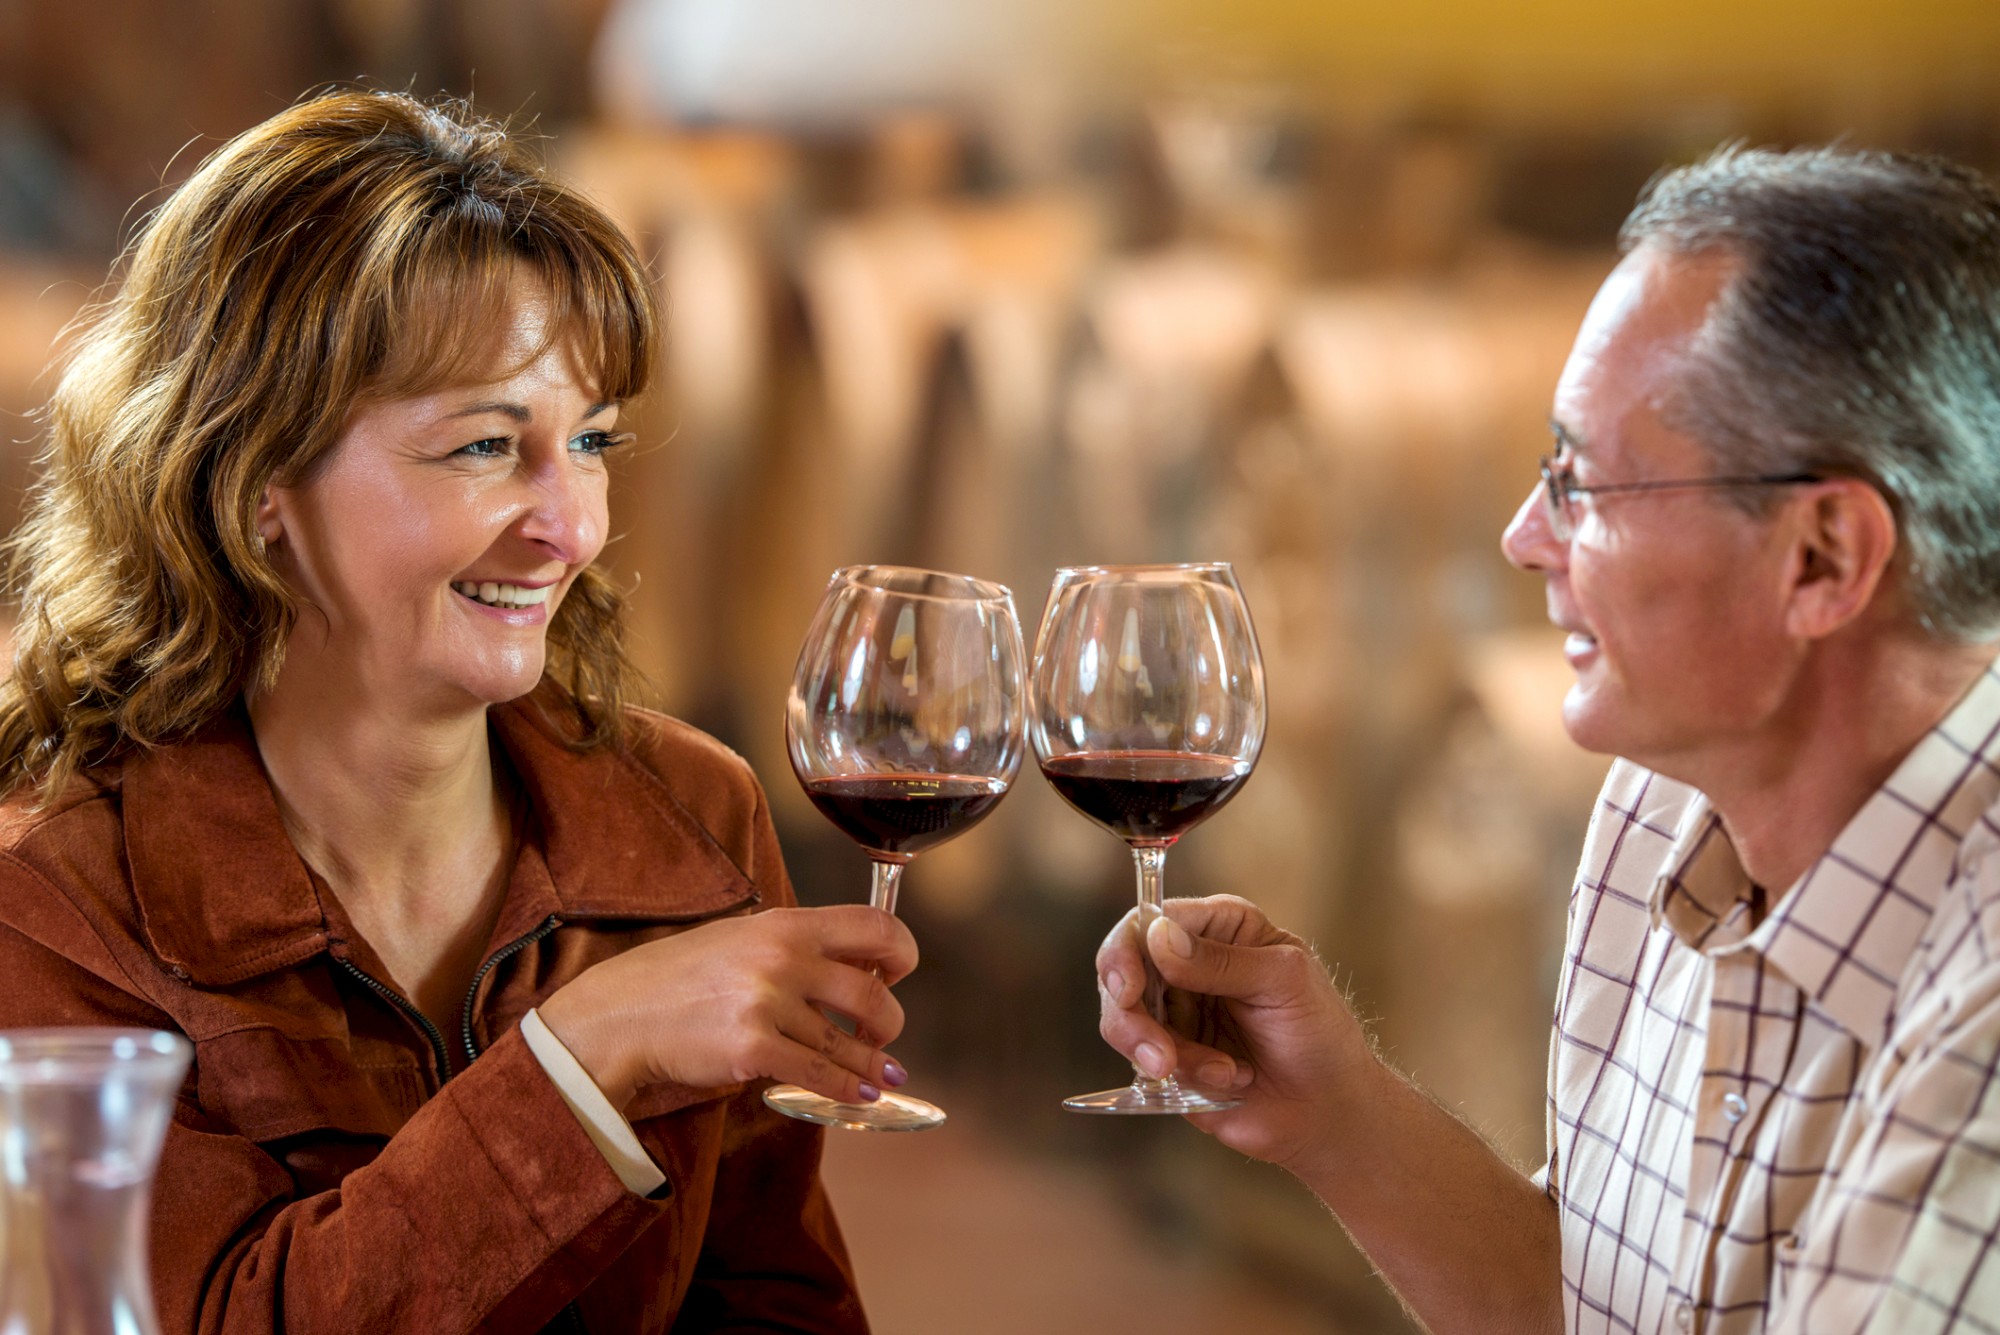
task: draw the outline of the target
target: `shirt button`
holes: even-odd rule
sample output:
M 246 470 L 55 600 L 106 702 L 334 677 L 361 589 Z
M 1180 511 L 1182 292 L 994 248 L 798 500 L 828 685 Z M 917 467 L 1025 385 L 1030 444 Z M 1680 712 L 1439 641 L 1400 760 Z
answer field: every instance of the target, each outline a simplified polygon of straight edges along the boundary
M 1724 1115 L 1727 1121 L 1733 1124 L 1740 1122 L 1747 1114 L 1748 1110 L 1747 1101 L 1739 1094 L 1731 1092 L 1724 1095 L 1722 1101 Z
M 1686 1302 L 1681 1302 L 1676 1308 L 1674 1317 L 1676 1326 L 1682 1330 L 1689 1330 L 1692 1325 L 1693 1313 L 1691 1305 Z

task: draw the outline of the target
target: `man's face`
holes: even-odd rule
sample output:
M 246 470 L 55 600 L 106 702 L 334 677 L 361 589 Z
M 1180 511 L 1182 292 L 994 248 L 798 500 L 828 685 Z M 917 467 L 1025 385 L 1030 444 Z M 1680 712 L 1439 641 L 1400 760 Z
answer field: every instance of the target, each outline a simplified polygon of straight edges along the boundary
M 1564 724 L 1574 741 L 1592 751 L 1619 754 L 1681 778 L 1701 772 L 1716 754 L 1751 738 L 1783 703 L 1785 669 L 1799 651 L 1784 629 L 1787 554 L 1777 525 L 1738 509 L 1721 489 L 1678 489 L 1575 498 L 1573 536 L 1562 543 L 1550 529 L 1539 484 L 1522 505 L 1503 536 L 1503 550 L 1514 565 L 1544 574 L 1550 620 L 1568 633 L 1564 652 L 1577 677 L 1564 702 Z M 1680 361 L 1736 269 L 1725 256 L 1681 257 L 1646 245 L 1627 257 L 1607 279 L 1588 311 L 1555 393 L 1554 420 L 1579 486 L 1696 478 L 1737 471 L 1664 420 Z

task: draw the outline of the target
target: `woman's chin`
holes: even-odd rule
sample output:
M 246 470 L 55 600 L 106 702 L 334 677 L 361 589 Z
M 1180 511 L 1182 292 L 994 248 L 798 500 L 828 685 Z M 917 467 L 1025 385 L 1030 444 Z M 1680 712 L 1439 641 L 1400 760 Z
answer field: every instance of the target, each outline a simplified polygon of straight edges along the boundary
M 463 678 L 459 683 L 463 693 L 483 707 L 505 704 L 528 695 L 541 683 L 545 666 L 545 656 L 538 648 L 537 652 L 505 655 L 501 660 Z

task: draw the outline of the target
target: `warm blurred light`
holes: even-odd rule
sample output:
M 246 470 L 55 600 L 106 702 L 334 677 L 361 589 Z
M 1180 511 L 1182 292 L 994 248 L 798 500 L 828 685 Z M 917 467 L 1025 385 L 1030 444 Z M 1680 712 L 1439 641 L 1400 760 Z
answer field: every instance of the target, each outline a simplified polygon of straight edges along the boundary
M 1987 104 L 1996 100 L 1991 73 L 2000 45 L 2000 7 L 1986 0 L 1693 0 L 1631 4 L 1586 0 L 1520 0 L 1501 6 L 1482 0 L 1410 0 L 1394 5 L 1349 0 L 1153 0 L 1124 12 L 1126 46 L 1160 74 L 1280 76 L 1336 101 L 1386 100 L 1401 108 L 1423 98 L 1461 109 L 1559 115 L 1587 105 L 1642 125 L 1662 113 L 1655 96 L 1702 94 L 1724 99 L 1731 108 L 1828 99 L 1937 100 L 1942 93 Z

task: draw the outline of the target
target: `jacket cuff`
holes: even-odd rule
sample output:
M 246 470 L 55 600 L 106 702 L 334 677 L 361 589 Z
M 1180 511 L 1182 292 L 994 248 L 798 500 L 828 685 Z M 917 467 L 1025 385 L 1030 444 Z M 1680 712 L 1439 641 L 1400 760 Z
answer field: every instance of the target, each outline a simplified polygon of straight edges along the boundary
M 461 1074 L 447 1082 L 437 1099 L 471 1134 L 494 1172 L 482 1182 L 475 1164 L 464 1165 L 462 1186 L 468 1190 L 496 1190 L 508 1196 L 539 1233 L 559 1249 L 592 1252 L 605 1238 L 628 1238 L 657 1219 L 661 1206 L 631 1195 L 575 1119 L 516 1027 L 500 1038 Z
M 618 1112 L 577 1059 L 541 1019 L 537 1011 L 531 1008 L 519 1022 L 522 1038 L 567 1107 L 627 1190 L 638 1196 L 653 1196 L 668 1180 L 641 1145 L 629 1122 Z

